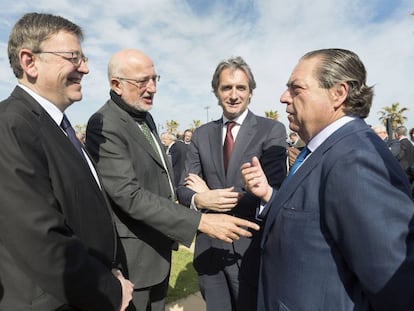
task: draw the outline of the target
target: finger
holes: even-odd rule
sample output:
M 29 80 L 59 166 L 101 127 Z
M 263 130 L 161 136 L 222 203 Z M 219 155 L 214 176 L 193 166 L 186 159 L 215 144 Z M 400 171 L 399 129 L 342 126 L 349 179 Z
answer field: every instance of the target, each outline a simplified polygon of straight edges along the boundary
M 260 230 L 260 226 L 257 224 L 253 222 L 243 219 L 234 217 L 235 221 L 233 222 L 239 227 L 246 227 L 257 231 Z

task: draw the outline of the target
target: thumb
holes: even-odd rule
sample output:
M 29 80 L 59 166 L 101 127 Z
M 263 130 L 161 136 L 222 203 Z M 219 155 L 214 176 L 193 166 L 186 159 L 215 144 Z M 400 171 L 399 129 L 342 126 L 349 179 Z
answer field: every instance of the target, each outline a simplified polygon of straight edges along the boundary
M 258 158 L 255 156 L 252 158 L 252 165 L 255 167 L 259 167 L 261 168 L 260 162 Z

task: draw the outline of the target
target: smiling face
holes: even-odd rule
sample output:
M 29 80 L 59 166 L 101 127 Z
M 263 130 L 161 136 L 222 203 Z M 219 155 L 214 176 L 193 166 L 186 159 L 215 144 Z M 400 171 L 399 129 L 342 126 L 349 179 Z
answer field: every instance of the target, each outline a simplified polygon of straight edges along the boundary
M 346 84 L 341 83 L 329 89 L 322 88 L 315 76 L 319 60 L 318 56 L 307 59 L 302 59 L 294 69 L 287 84 L 287 89 L 281 96 L 280 101 L 286 105 L 286 111 L 288 115 L 289 127 L 292 131 L 299 133 L 299 136 L 307 143 L 324 128 L 336 120 L 345 115 L 341 107 L 346 97 Z
M 63 112 L 71 103 L 82 100 L 81 85 L 81 81 L 84 74 L 88 74 L 89 70 L 86 63 L 83 60 L 79 66 L 74 65 L 69 59 L 58 54 L 46 53 L 39 53 L 33 55 L 34 62 L 35 66 L 29 69 L 27 73 L 29 83 L 22 81 L 22 83 L 28 86 L 39 94 L 54 104 Z M 83 55 L 79 39 L 75 34 L 69 33 L 64 31 L 60 31 L 41 44 L 41 51 L 68 52 L 77 52 Z
M 241 115 L 247 108 L 250 102 L 251 92 L 249 86 L 249 81 L 248 77 L 243 70 L 237 69 L 235 70 L 228 68 L 222 70 L 219 77 L 219 83 L 218 88 L 215 94 L 219 101 L 219 105 L 223 108 L 223 115 L 227 118 L 231 120 Z

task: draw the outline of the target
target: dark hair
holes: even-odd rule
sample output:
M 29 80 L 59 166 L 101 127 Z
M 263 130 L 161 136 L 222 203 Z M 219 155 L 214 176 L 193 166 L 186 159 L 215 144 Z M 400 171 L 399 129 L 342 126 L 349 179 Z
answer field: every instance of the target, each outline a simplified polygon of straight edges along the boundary
M 243 59 L 243 58 L 239 56 L 234 58 L 230 58 L 219 63 L 213 75 L 212 81 L 211 83 L 213 91 L 217 96 L 217 92 L 219 84 L 219 79 L 221 72 L 225 69 L 229 68 L 233 71 L 234 71 L 238 69 L 244 71 L 247 76 L 249 80 L 249 84 L 250 92 L 252 92 L 256 87 L 256 83 L 253 75 L 250 68 L 247 64 Z
M 319 82 L 320 87 L 328 89 L 340 82 L 346 82 L 349 87 L 348 94 L 344 104 L 344 112 L 347 114 L 357 116 L 364 118 L 368 116 L 371 108 L 373 96 L 373 86 L 366 86 L 366 69 L 357 54 L 351 51 L 342 49 L 322 49 L 306 53 L 301 59 L 307 59 L 317 57 L 320 59 L 316 72 L 316 78 Z
M 30 50 L 35 53 L 40 51 L 40 44 L 47 40 L 53 35 L 61 31 L 64 31 L 75 34 L 81 42 L 83 39 L 83 33 L 81 28 L 77 25 L 62 17 L 49 14 L 35 13 L 28 13 L 21 17 L 14 26 L 10 34 L 8 44 L 8 54 L 10 65 L 16 77 L 20 79 L 23 75 L 23 70 L 20 64 L 19 55 L 19 51 L 25 48 Z

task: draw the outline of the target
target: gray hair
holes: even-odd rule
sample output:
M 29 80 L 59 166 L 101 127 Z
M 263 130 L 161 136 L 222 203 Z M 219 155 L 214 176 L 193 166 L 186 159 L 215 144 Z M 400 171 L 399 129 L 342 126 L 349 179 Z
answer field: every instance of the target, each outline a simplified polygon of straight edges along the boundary
M 357 54 L 351 51 L 342 49 L 323 49 L 312 51 L 304 55 L 301 59 L 308 59 L 316 57 L 320 58 L 316 73 L 316 78 L 319 82 L 320 87 L 327 89 L 332 87 L 339 82 L 345 82 L 349 87 L 348 94 L 344 104 L 344 113 L 351 115 L 358 116 L 361 118 L 366 118 L 370 111 L 372 104 L 373 94 L 373 86 L 366 86 L 366 69 Z
M 233 71 L 238 70 L 242 70 L 247 76 L 249 80 L 249 88 L 251 93 L 256 87 L 256 83 L 252 72 L 248 64 L 244 61 L 242 57 L 238 56 L 239 57 L 230 58 L 219 63 L 213 75 L 212 81 L 211 83 L 214 94 L 218 95 L 217 94 L 219 83 L 219 79 L 221 72 L 225 69 L 229 68 Z
M 407 128 L 404 126 L 400 126 L 395 129 L 395 133 L 396 133 L 400 136 L 407 136 L 407 132 L 408 132 Z
M 23 74 L 23 68 L 20 66 L 19 53 L 21 49 L 28 49 L 35 53 L 40 52 L 40 44 L 47 40 L 53 35 L 61 31 L 64 31 L 75 34 L 81 42 L 83 39 L 83 33 L 81 27 L 62 17 L 49 14 L 35 13 L 27 13 L 19 19 L 13 28 L 10 34 L 8 44 L 8 56 L 11 67 L 14 73 L 17 78 L 22 78 Z

